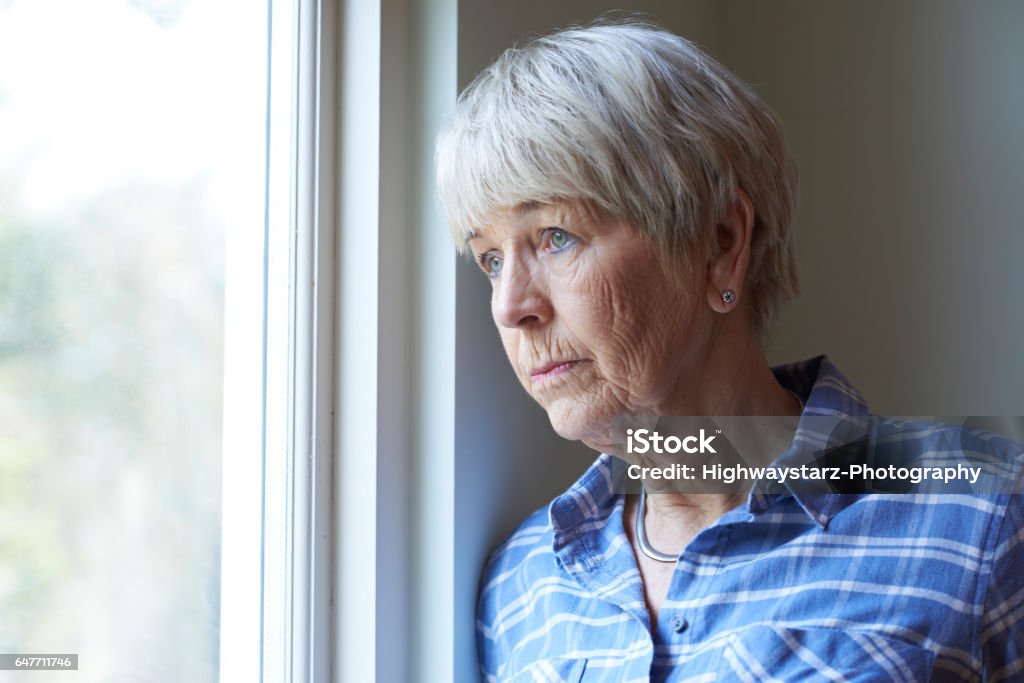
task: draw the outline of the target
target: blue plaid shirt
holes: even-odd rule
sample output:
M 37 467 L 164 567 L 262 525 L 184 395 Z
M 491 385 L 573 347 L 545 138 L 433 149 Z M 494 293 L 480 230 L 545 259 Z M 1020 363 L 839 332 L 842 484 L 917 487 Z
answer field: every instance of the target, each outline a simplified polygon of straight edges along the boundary
M 899 681 L 1024 680 L 1024 495 L 888 494 L 845 495 L 752 493 L 745 505 L 727 513 L 695 537 L 681 554 L 656 626 L 652 629 L 637 564 L 623 527 L 623 496 L 612 493 L 610 456 L 602 455 L 577 483 L 545 509 L 532 514 L 493 554 L 482 579 L 477 622 L 478 644 L 484 678 L 489 681 Z M 774 369 L 777 379 L 805 399 L 804 416 L 867 415 L 867 406 L 860 395 L 826 357 Z M 972 447 L 997 453 L 1013 466 L 1017 483 L 1024 458 L 1018 444 L 978 432 Z M 937 448 L 937 439 L 925 432 L 913 435 L 923 453 Z

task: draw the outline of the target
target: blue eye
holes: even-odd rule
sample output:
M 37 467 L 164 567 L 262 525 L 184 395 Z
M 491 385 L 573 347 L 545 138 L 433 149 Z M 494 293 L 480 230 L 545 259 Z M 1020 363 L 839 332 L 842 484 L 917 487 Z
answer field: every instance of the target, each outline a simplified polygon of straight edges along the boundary
M 478 257 L 481 268 L 488 277 L 493 278 L 500 274 L 503 262 L 503 260 L 496 252 L 488 252 Z
M 575 243 L 575 237 L 566 231 L 558 228 L 547 228 L 547 238 L 553 252 L 557 252 Z

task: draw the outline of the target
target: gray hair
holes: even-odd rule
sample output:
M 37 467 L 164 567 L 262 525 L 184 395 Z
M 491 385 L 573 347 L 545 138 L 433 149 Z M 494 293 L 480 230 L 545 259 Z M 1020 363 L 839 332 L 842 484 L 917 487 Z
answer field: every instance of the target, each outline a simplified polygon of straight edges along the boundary
M 501 209 L 529 202 L 582 199 L 604 213 L 626 219 L 669 254 L 683 254 L 686 247 L 705 240 L 714 248 L 713 232 L 718 218 L 732 206 L 740 188 L 750 196 L 756 216 L 745 285 L 757 330 L 763 333 L 781 303 L 796 296 L 798 286 L 791 227 L 796 205 L 797 174 L 778 119 L 749 86 L 687 40 L 653 25 L 629 22 L 568 29 L 537 39 L 522 48 L 509 48 L 461 93 L 454 116 L 438 137 L 436 152 L 437 188 L 456 244 L 461 253 L 471 233 Z M 683 257 L 675 267 L 686 269 Z

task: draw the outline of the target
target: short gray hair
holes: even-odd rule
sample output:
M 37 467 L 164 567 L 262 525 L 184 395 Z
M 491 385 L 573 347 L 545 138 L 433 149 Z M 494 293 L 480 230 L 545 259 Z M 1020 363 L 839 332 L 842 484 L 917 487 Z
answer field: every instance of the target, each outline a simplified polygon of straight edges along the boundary
M 757 330 L 763 333 L 780 304 L 796 296 L 798 286 L 791 227 L 796 205 L 797 173 L 777 117 L 748 86 L 689 41 L 648 23 L 601 23 L 565 30 L 507 50 L 461 93 L 452 119 L 438 137 L 436 152 L 437 186 L 457 248 L 463 252 L 467 238 L 500 209 L 528 203 L 580 198 L 602 212 L 628 220 L 669 254 L 681 254 L 684 247 L 712 238 L 717 219 L 734 204 L 738 188 L 750 195 L 756 218 L 745 285 Z

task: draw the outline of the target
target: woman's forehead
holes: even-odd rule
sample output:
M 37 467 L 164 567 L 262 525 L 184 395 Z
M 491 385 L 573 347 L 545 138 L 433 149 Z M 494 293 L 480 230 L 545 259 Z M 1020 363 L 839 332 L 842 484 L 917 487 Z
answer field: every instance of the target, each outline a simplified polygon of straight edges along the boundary
M 580 198 L 555 198 L 544 201 L 526 201 L 502 207 L 492 212 L 484 227 L 496 224 L 531 224 L 539 222 L 548 223 L 565 223 L 570 222 L 576 224 L 594 222 L 602 217 L 590 201 Z

